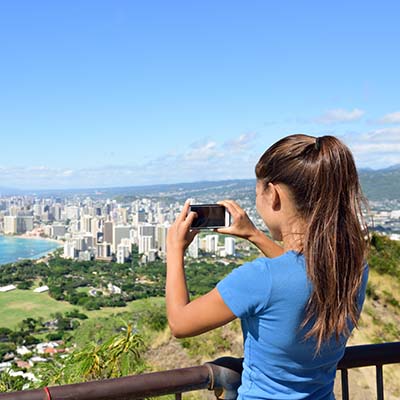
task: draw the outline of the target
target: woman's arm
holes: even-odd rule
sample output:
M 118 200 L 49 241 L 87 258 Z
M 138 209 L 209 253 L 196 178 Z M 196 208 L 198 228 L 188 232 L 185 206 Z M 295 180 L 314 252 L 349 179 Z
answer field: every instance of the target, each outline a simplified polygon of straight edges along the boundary
M 190 231 L 190 226 L 196 214 L 192 212 L 188 214 L 189 206 L 189 202 L 186 202 L 181 213 L 177 218 L 173 225 L 169 228 L 167 239 L 167 262 L 166 295 L 167 317 L 172 334 L 177 337 L 183 337 L 194 336 L 223 325 L 237 318 L 226 305 L 216 288 L 205 295 L 198 298 L 191 302 L 189 296 L 184 269 L 184 252 L 195 236 L 198 232 L 194 231 Z
M 235 202 L 231 200 L 225 200 L 218 203 L 227 208 L 231 215 L 234 221 L 231 227 L 215 229 L 218 233 L 234 235 L 248 240 L 258 247 L 264 255 L 270 258 L 278 257 L 284 253 L 283 247 L 277 244 L 266 236 L 262 231 L 258 230 L 249 218 L 245 211 Z

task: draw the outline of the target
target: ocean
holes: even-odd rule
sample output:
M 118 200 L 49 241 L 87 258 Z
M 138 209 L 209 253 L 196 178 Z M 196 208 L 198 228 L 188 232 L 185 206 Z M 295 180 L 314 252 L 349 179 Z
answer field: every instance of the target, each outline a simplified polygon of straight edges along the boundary
M 46 240 L 30 239 L 14 237 L 4 236 L 0 235 L 0 265 L 17 261 L 21 259 L 36 259 L 41 257 L 52 251 L 61 245 L 53 241 Z

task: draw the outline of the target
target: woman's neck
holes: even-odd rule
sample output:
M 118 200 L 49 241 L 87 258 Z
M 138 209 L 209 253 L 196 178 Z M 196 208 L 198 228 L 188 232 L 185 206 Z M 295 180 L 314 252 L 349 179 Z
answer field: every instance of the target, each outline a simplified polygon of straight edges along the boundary
M 294 250 L 298 252 L 303 252 L 304 246 L 304 238 L 306 230 L 306 225 L 301 219 L 293 219 L 286 224 L 282 229 L 282 237 L 284 253 L 291 250 Z

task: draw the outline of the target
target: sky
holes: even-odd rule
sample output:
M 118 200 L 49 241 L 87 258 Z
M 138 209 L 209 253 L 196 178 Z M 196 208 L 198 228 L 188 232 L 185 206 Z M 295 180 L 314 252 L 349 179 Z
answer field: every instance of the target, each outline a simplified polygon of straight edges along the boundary
M 277 140 L 292 133 L 305 133 L 315 136 L 334 135 L 342 139 L 352 150 L 358 167 L 378 169 L 400 163 L 400 2 L 396 1 L 242 1 L 230 0 L 174 1 L 79 0 L 37 1 L 0 0 L 0 187 L 27 189 L 55 189 L 128 186 L 254 177 L 254 166 L 262 153 Z

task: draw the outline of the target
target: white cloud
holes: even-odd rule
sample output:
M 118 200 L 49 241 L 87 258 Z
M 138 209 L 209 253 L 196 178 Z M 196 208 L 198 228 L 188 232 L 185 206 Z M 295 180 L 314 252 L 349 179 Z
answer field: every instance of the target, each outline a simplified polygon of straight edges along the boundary
M 254 167 L 262 151 L 253 149 L 258 136 L 254 133 L 246 133 L 235 137 L 222 143 L 209 139 L 205 139 L 181 148 L 165 149 L 165 153 L 149 160 L 139 163 L 103 165 L 90 168 L 54 168 L 47 166 L 19 167 L 0 166 L 0 187 L 12 187 L 24 189 L 39 188 L 78 188 L 127 186 L 207 180 L 216 180 L 254 177 Z M 400 125 L 366 132 L 358 132 L 348 133 L 341 137 L 353 152 L 358 166 L 363 167 L 381 168 L 400 163 Z
M 363 140 L 370 142 L 377 142 L 392 143 L 396 144 L 400 143 L 400 127 L 391 127 L 393 128 L 388 128 L 380 129 L 367 133 L 363 136 Z
M 400 163 L 400 127 L 394 127 L 392 128 L 380 129 L 368 132 L 360 133 L 352 133 L 344 135 L 341 139 L 350 147 L 355 157 L 358 166 L 360 167 L 383 168 L 391 165 Z
M 216 157 L 224 155 L 217 150 L 217 143 L 213 141 L 208 141 L 204 144 L 196 143 L 198 144 L 193 144 L 191 149 L 184 154 L 184 159 L 190 161 L 204 161 Z
M 54 168 L 42 166 L 38 167 L 0 167 L 0 176 L 3 178 L 0 185 L 24 189 L 41 189 L 110 187 L 206 180 L 217 180 L 239 178 L 249 178 L 254 176 L 254 166 L 257 161 L 259 154 L 253 154 L 250 147 L 256 137 L 255 133 L 247 133 L 220 144 L 213 140 L 206 139 L 172 151 L 166 149 L 165 154 L 141 163 L 118 165 L 106 165 L 90 168 Z M 228 149 L 235 149 L 238 151 L 228 151 Z
M 254 132 L 248 132 L 250 133 L 246 133 L 242 134 L 238 137 L 228 141 L 224 143 L 224 147 L 230 151 L 237 152 L 238 152 L 249 149 L 254 142 L 258 135 Z
M 351 110 L 339 109 L 335 109 L 329 110 L 319 117 L 317 117 L 315 121 L 319 123 L 327 124 L 340 123 L 356 121 L 360 119 L 365 113 L 365 111 L 360 109 L 354 108 L 356 109 Z
M 390 113 L 383 116 L 379 121 L 379 122 L 384 123 L 400 123 L 400 111 L 395 112 L 391 113 Z

